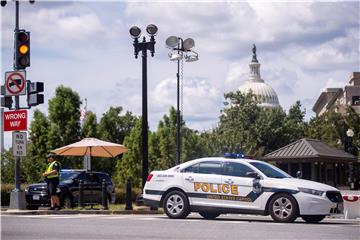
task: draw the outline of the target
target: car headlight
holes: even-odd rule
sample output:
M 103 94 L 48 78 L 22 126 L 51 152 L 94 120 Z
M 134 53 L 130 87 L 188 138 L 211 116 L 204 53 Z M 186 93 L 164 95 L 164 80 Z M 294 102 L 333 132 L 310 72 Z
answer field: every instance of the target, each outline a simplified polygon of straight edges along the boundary
M 298 188 L 299 190 L 299 191 L 310 194 L 314 195 L 321 196 L 323 195 L 324 191 L 315 190 L 315 189 L 302 188 Z
M 30 188 L 25 188 L 25 193 L 28 193 L 29 189 Z

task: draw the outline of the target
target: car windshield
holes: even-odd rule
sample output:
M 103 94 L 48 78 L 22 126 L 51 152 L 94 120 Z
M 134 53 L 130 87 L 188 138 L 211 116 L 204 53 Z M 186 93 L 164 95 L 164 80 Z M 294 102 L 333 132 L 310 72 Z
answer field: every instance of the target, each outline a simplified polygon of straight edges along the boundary
M 79 172 L 60 172 L 60 181 L 64 183 L 71 183 L 75 177 L 76 178 L 79 174 Z
M 291 178 L 291 176 L 286 173 L 278 168 L 272 165 L 267 163 L 257 162 L 250 162 L 250 164 L 257 168 L 259 170 L 268 177 L 273 178 Z

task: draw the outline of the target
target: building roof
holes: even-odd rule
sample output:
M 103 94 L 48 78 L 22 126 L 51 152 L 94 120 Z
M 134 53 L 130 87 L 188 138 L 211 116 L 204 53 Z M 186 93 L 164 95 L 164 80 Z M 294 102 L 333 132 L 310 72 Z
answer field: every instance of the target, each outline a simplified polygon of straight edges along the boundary
M 303 138 L 287 145 L 264 156 L 262 159 L 266 161 L 279 160 L 305 160 L 320 161 L 343 162 L 357 162 L 357 157 L 346 152 L 338 149 L 320 141 L 320 140 L 313 139 Z

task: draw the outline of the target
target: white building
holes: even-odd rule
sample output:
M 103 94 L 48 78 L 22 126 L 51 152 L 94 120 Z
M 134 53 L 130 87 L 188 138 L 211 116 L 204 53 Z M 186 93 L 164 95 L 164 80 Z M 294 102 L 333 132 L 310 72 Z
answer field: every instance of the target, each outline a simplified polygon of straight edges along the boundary
M 272 87 L 264 82 L 260 75 L 260 64 L 257 59 L 256 52 L 256 47 L 254 43 L 253 50 L 253 57 L 251 63 L 249 64 L 250 70 L 249 78 L 243 85 L 239 87 L 240 92 L 247 93 L 251 90 L 253 94 L 255 94 L 260 102 L 259 106 L 263 107 L 268 108 L 280 107 L 278 97 L 276 93 Z

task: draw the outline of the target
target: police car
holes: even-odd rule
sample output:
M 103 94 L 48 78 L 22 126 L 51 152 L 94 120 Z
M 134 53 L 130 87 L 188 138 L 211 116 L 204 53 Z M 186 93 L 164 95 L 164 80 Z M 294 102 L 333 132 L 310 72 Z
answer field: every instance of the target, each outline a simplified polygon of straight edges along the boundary
M 186 218 L 190 212 L 197 212 L 206 219 L 213 219 L 224 213 L 237 213 L 267 215 L 271 215 L 274 221 L 281 222 L 292 222 L 299 216 L 307 222 L 314 223 L 320 222 L 328 215 L 341 214 L 343 209 L 343 201 L 339 190 L 328 185 L 312 181 L 294 178 L 272 165 L 261 161 L 249 159 L 234 159 L 223 157 L 212 157 L 192 160 L 164 171 L 154 171 L 149 174 L 144 189 L 143 196 L 145 205 L 153 207 L 162 207 L 169 218 Z

